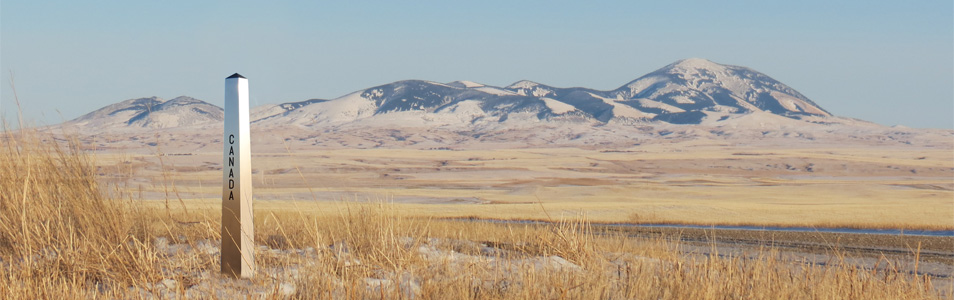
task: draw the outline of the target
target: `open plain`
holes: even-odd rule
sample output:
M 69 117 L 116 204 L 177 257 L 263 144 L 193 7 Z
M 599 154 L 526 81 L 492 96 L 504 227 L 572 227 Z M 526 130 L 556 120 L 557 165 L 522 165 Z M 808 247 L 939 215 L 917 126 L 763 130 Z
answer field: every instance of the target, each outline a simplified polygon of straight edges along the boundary
M 2 225 L 0 229 L 0 276 L 12 294 L 24 296 L 209 297 L 229 298 L 242 295 L 283 298 L 397 298 L 584 299 L 864 298 L 868 299 L 943 298 L 954 295 L 954 130 L 889 127 L 821 112 L 797 115 L 717 106 L 710 110 L 663 115 L 673 122 L 694 121 L 698 124 L 676 124 L 629 117 L 608 118 L 601 105 L 621 104 L 591 91 L 553 90 L 578 106 L 552 106 L 553 100 L 510 86 L 514 95 L 471 99 L 477 87 L 457 87 L 432 82 L 402 81 L 335 99 L 265 106 L 256 110 L 251 126 L 251 180 L 253 188 L 255 263 L 261 267 L 254 279 L 237 282 L 219 275 L 223 179 L 223 139 L 218 107 L 185 96 L 167 101 L 150 97 L 123 101 L 63 124 L 4 135 Z M 634 112 L 614 105 L 612 114 Z M 886 228 L 896 234 L 869 234 Z M 804 110 L 810 102 L 789 109 Z
M 832 135 L 813 140 L 772 137 L 761 140 L 686 137 L 628 140 L 599 144 L 498 144 L 476 141 L 407 147 L 381 136 L 361 136 L 358 147 L 341 132 L 339 146 L 320 145 L 284 132 L 253 132 L 253 175 L 258 275 L 252 280 L 234 281 L 217 274 L 222 167 L 219 137 L 190 136 L 187 131 L 158 131 L 153 135 L 51 136 L 41 132 L 5 135 L 2 222 L 0 245 L 0 292 L 24 298 L 65 296 L 162 297 L 232 297 L 242 295 L 282 298 L 417 298 L 454 297 L 504 299 L 521 298 L 832 298 L 948 298 L 954 294 L 954 237 L 643 227 L 625 227 L 618 224 L 722 225 L 919 230 L 951 230 L 954 213 L 950 140 L 918 136 L 902 142 L 872 134 L 848 143 L 831 143 Z
M 689 141 L 674 143 L 660 143 L 610 149 L 565 147 L 467 150 L 439 150 L 382 148 L 360 149 L 329 149 L 253 144 L 253 182 L 257 208 L 322 210 L 336 201 L 386 201 L 421 216 L 543 220 L 549 217 L 586 218 L 593 222 L 674 224 L 878 228 L 954 230 L 954 165 L 949 148 L 902 146 L 889 147 L 781 146 L 741 146 L 711 141 Z M 114 150 L 100 151 L 96 157 L 102 177 L 141 195 L 142 200 L 182 199 L 187 205 L 217 205 L 221 195 L 221 154 L 213 148 L 205 152 L 177 152 L 161 146 L 144 153 L 129 154 Z
M 343 3 L 288 1 L 245 3 L 122 1 L 2 1 L 2 26 L 0 108 L 0 299 L 910 299 L 954 299 L 954 95 L 952 1 L 824 3 L 809 2 L 695 1 L 541 3 L 537 2 Z
M 389 213 L 413 219 L 455 223 L 463 228 L 478 221 L 546 228 L 566 221 L 599 224 L 739 225 L 758 226 L 952 231 L 954 226 L 954 161 L 945 143 L 916 145 L 857 144 L 839 147 L 828 144 L 798 144 L 781 138 L 747 145 L 715 140 L 688 139 L 669 142 L 651 142 L 625 147 L 470 147 L 426 149 L 376 147 L 352 149 L 309 146 L 287 141 L 254 145 L 253 164 L 255 208 L 260 219 L 279 214 L 298 214 L 333 219 L 354 208 L 349 202 L 387 203 Z M 671 250 L 689 257 L 723 256 L 755 261 L 765 260 L 765 249 L 773 249 L 785 264 L 860 268 L 874 273 L 892 271 L 933 279 L 934 288 L 949 296 L 954 278 L 954 237 L 947 235 L 936 237 L 893 235 L 765 232 L 744 230 L 637 227 L 631 228 L 609 227 L 601 229 L 639 239 L 664 239 L 679 244 Z M 216 151 L 177 152 L 160 141 L 156 148 L 132 154 L 114 149 L 99 150 L 96 159 L 101 178 L 137 196 L 148 208 L 215 212 L 220 204 L 221 154 Z M 515 246 L 505 243 L 495 247 L 510 249 Z

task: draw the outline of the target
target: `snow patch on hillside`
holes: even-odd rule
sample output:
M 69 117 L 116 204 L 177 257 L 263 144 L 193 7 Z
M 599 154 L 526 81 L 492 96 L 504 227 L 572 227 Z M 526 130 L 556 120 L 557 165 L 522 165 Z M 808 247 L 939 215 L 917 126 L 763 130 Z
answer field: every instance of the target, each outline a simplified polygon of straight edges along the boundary
M 288 113 L 287 118 L 283 118 L 285 122 L 298 125 L 310 126 L 316 124 L 337 124 L 354 121 L 362 118 L 366 118 L 372 116 L 377 108 L 373 100 L 362 97 L 363 91 L 358 91 L 330 101 L 309 105 Z
M 578 110 L 574 106 L 564 103 L 554 99 L 544 97 L 540 100 L 544 101 L 545 105 L 550 109 L 552 113 L 559 115 L 569 112 Z
M 540 85 L 541 84 L 532 81 L 526 80 L 522 80 L 517 82 L 516 82 L 506 87 L 508 89 L 529 89 Z
M 656 101 L 647 99 L 638 99 L 637 101 L 641 106 L 651 108 L 655 108 L 663 110 L 670 113 L 676 113 L 685 112 L 685 110 L 671 105 Z
M 473 89 L 490 94 L 495 95 L 502 96 L 506 96 L 517 95 L 517 93 L 499 88 L 495 87 L 484 86 L 480 87 L 477 87 Z
M 473 88 L 486 86 L 484 84 L 478 83 L 471 81 L 462 80 L 460 81 L 456 81 L 446 84 L 449 86 L 459 87 L 464 88 Z

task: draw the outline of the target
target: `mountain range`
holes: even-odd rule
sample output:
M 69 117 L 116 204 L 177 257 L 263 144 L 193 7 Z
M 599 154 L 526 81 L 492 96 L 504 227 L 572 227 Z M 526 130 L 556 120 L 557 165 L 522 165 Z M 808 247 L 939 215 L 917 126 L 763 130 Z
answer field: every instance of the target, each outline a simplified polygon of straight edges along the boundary
M 399 141 L 416 140 L 410 144 L 428 141 L 444 144 L 469 140 L 518 141 L 535 137 L 539 143 L 574 140 L 598 144 L 603 140 L 627 139 L 625 134 L 605 133 L 623 131 L 632 133 L 629 138 L 666 136 L 674 132 L 688 138 L 700 135 L 740 135 L 743 130 L 756 137 L 771 135 L 812 137 L 806 131 L 829 133 L 846 126 L 853 128 L 888 128 L 860 120 L 834 116 L 798 91 L 764 74 L 745 67 L 719 64 L 704 59 L 692 58 L 675 62 L 609 91 L 579 87 L 561 88 L 525 80 L 501 88 L 468 81 L 441 83 L 419 80 L 405 80 L 363 89 L 334 99 L 316 99 L 255 107 L 251 109 L 252 131 L 267 131 L 277 128 L 294 131 L 287 134 L 303 140 L 316 139 L 316 132 L 329 136 L 362 136 L 379 135 Z M 132 99 L 113 104 L 61 124 L 82 133 L 141 132 L 158 129 L 182 129 L 222 126 L 223 109 L 198 99 L 183 96 L 166 101 L 156 97 Z
M 251 114 L 254 122 L 292 124 L 304 126 L 347 123 L 391 114 L 411 112 L 421 116 L 422 120 L 435 119 L 451 116 L 471 124 L 478 122 L 502 122 L 516 115 L 531 115 L 538 120 L 548 121 L 555 120 L 603 123 L 615 121 L 624 122 L 662 122 L 676 124 L 697 124 L 712 118 L 725 120 L 732 116 L 758 112 L 766 112 L 795 119 L 811 116 L 830 117 L 829 113 L 795 90 L 763 74 L 745 67 L 722 65 L 703 59 L 694 58 L 679 61 L 636 79 L 614 90 L 604 91 L 585 88 L 559 88 L 524 80 L 505 87 L 495 87 L 468 81 L 441 83 L 418 80 L 406 80 L 368 88 L 331 100 L 317 99 L 256 107 Z M 128 100 L 104 107 L 69 122 L 74 125 L 105 129 L 119 127 L 167 128 L 221 122 L 223 113 L 221 108 L 197 99 L 184 96 L 167 101 L 154 97 Z

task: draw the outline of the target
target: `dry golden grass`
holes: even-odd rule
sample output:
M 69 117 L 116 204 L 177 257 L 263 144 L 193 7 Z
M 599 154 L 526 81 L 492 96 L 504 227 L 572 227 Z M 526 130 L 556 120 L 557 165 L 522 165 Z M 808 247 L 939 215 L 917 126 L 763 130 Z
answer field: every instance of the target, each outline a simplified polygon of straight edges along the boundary
M 898 271 L 867 270 L 836 262 L 826 266 L 779 261 L 773 249 L 765 249 L 757 260 L 727 256 L 680 254 L 677 243 L 661 239 L 641 239 L 594 231 L 582 217 L 563 221 L 553 226 L 532 226 L 439 221 L 383 203 L 331 203 L 317 209 L 278 209 L 262 206 L 256 212 L 258 276 L 250 280 L 234 280 L 218 275 L 218 211 L 174 200 L 158 209 L 121 196 L 120 190 L 101 186 L 90 158 L 69 141 L 58 143 L 32 132 L 6 133 L 0 151 L 0 293 L 10 299 L 139 298 L 231 298 L 242 297 L 328 299 L 414 298 L 429 299 L 920 299 L 942 298 L 928 277 L 917 277 Z M 287 205 L 306 207 L 316 202 L 295 202 Z
M 126 202 L 108 198 L 97 182 L 90 157 L 78 150 L 74 142 L 67 140 L 60 144 L 47 142 L 34 132 L 25 131 L 17 133 L 5 132 L 0 153 L 0 240 L 0 254 L 4 262 L 2 294 L 28 298 L 54 298 L 61 294 L 89 293 L 90 284 L 101 282 L 128 284 L 155 281 L 159 275 L 151 272 L 157 268 L 156 261 L 149 258 L 144 237 L 136 230 L 138 221 L 135 213 Z
M 592 222 L 607 222 L 875 228 L 954 230 L 954 189 L 954 162 L 950 158 L 950 149 L 873 147 L 748 149 L 721 145 L 700 144 L 696 145 L 647 145 L 611 152 L 582 149 L 516 149 L 451 151 L 394 149 L 302 150 L 289 153 L 261 151 L 253 154 L 254 181 L 257 205 L 280 210 L 300 200 L 318 200 L 326 202 L 305 207 L 317 213 L 334 209 L 332 201 L 348 201 L 365 197 L 392 200 L 398 208 L 424 216 L 497 218 L 502 219 L 545 219 L 540 203 L 557 216 L 572 217 L 583 211 Z M 172 172 L 180 195 L 190 206 L 217 205 L 221 153 L 201 152 L 186 156 L 166 156 L 162 166 L 155 155 L 96 154 L 102 167 L 131 169 L 142 184 L 130 188 L 134 191 L 145 190 L 145 198 L 166 203 L 165 172 Z

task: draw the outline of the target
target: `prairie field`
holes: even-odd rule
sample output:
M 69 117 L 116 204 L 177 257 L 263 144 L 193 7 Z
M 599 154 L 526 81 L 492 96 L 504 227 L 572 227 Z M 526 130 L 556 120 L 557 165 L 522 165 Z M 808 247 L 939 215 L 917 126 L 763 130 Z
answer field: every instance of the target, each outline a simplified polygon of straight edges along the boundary
M 610 222 L 645 223 L 734 224 L 833 227 L 951 229 L 952 212 L 949 150 L 873 151 L 866 149 L 777 149 L 745 150 L 717 145 L 654 146 L 606 151 L 569 148 L 471 150 L 458 151 L 377 149 L 257 152 L 254 156 L 256 276 L 250 279 L 232 279 L 219 274 L 221 156 L 214 152 L 134 154 L 97 151 L 69 138 L 53 143 L 40 132 L 4 136 L 0 157 L 0 293 L 14 299 L 59 298 L 189 298 L 480 299 L 940 299 L 952 297 L 951 256 L 944 246 L 951 238 L 899 237 L 896 251 L 860 253 L 849 239 L 812 239 L 818 246 L 806 252 L 771 243 L 741 244 L 715 238 L 716 231 L 631 232 L 598 226 Z M 484 222 L 480 219 L 542 220 L 549 222 L 520 224 Z
M 613 150 L 558 148 L 460 150 L 373 149 L 285 149 L 280 146 L 258 146 L 253 153 L 253 171 L 256 208 L 332 211 L 331 202 L 375 200 L 392 203 L 394 209 L 429 217 L 543 220 L 549 217 L 581 218 L 597 223 L 634 223 L 919 229 L 954 230 L 954 160 L 946 147 L 836 147 L 796 148 L 788 146 L 751 147 L 699 142 L 672 144 L 653 144 Z M 221 196 L 221 152 L 121 154 L 104 151 L 95 157 L 101 173 L 109 182 L 121 183 L 145 200 L 181 199 L 189 206 L 216 206 Z

